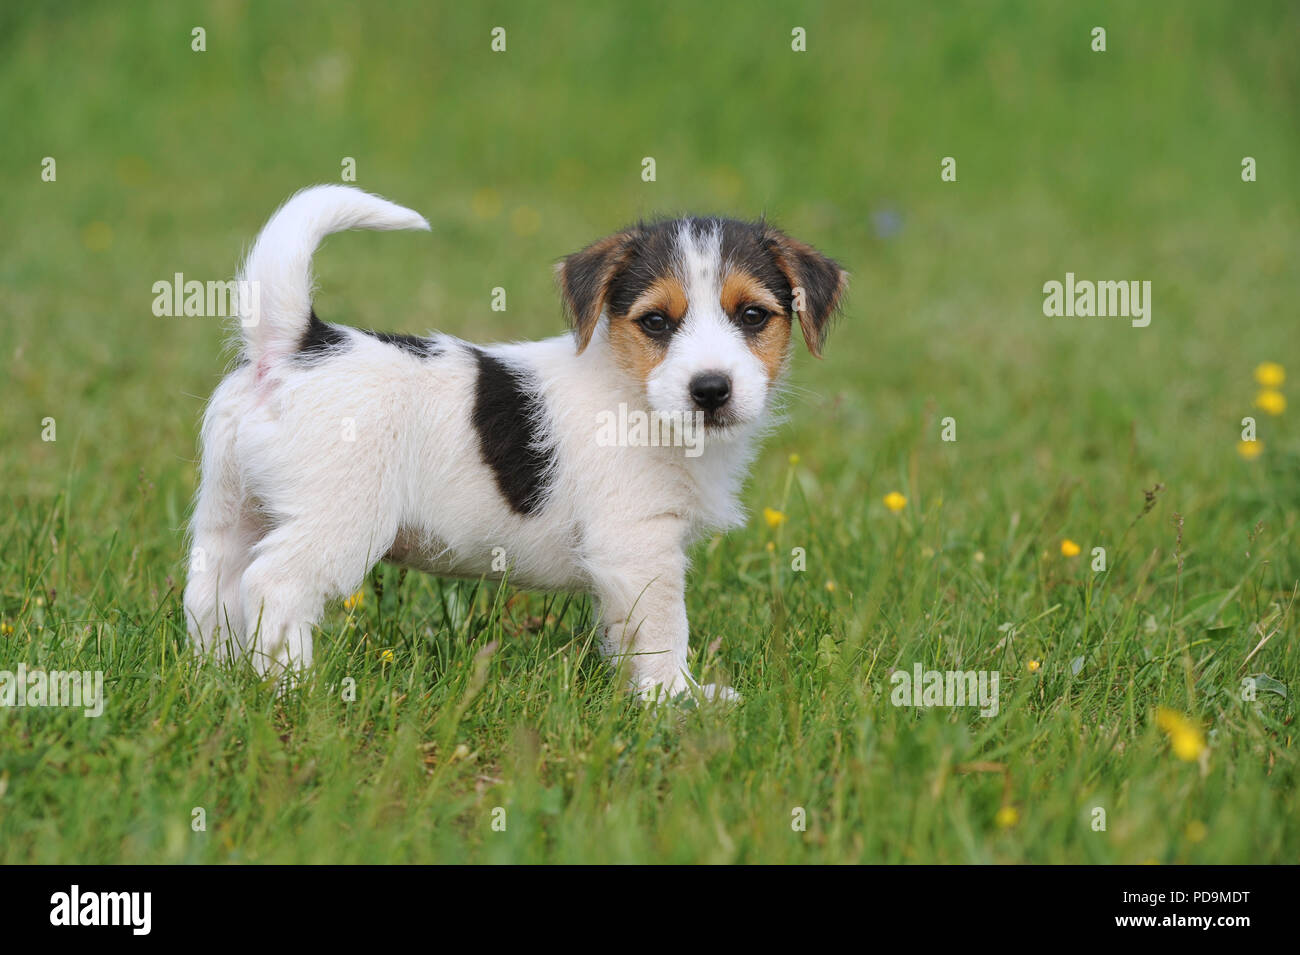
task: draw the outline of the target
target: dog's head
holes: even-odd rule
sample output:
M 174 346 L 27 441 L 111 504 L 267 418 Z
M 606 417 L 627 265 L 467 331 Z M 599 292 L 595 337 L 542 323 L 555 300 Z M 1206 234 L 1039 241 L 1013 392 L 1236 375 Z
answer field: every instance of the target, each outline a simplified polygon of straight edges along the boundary
M 563 297 L 574 327 L 579 351 L 586 349 L 603 316 L 608 319 L 608 341 L 616 363 L 643 385 L 651 410 L 666 417 L 702 413 L 709 430 L 724 430 L 758 420 L 766 410 L 769 393 L 788 363 L 795 319 L 811 352 L 818 356 L 848 276 L 834 261 L 765 224 L 712 218 L 686 218 L 639 225 L 601 240 L 565 259 L 558 267 Z

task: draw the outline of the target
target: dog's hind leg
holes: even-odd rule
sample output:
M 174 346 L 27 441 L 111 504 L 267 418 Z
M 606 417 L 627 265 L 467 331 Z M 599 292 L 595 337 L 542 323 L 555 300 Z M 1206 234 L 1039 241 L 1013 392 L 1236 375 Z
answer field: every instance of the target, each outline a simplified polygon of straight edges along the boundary
M 326 600 L 355 592 L 371 568 L 386 554 L 396 535 L 395 517 L 375 525 L 375 514 L 315 514 L 293 519 L 276 527 L 258 543 L 239 587 L 246 634 L 253 635 L 252 664 L 263 676 L 309 668 L 313 658 L 313 627 L 319 622 Z
M 210 506 L 197 511 L 192 530 L 193 541 L 190 553 L 189 572 L 184 594 L 185 617 L 192 642 L 201 653 L 213 652 L 218 660 L 246 649 L 243 611 L 240 595 L 240 582 L 251 559 L 252 550 L 262 532 L 262 524 L 257 514 L 240 503 L 232 507 L 222 507 L 220 516 L 211 513 L 219 508 Z
M 204 653 L 212 652 L 220 659 L 243 648 L 243 611 L 240 602 L 240 581 L 250 561 L 252 549 L 265 528 L 253 502 L 246 497 L 234 458 L 234 418 L 217 410 L 215 404 L 205 423 L 204 449 L 199 490 L 190 526 L 191 546 L 183 602 L 187 628 L 195 648 Z

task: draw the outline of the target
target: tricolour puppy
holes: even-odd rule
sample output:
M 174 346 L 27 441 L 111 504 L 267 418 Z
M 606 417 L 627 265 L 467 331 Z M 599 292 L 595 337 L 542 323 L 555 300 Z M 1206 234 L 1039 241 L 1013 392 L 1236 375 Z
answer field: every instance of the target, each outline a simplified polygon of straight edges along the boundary
M 320 321 L 312 308 L 311 257 L 325 235 L 347 229 L 429 229 L 417 213 L 349 187 L 320 186 L 300 192 L 275 213 L 258 238 L 240 274 L 241 360 L 213 393 L 203 421 L 200 487 L 191 526 L 192 552 L 184 602 L 190 634 L 201 650 L 246 652 L 264 674 L 310 666 L 313 630 L 327 600 L 354 592 L 377 561 L 387 560 L 441 575 L 500 578 L 533 589 L 589 591 L 599 607 L 601 647 L 638 689 L 654 697 L 698 688 L 707 697 L 733 695 L 727 687 L 697 687 L 688 670 L 688 625 L 684 597 L 688 545 L 703 532 L 742 523 L 737 495 L 773 394 L 788 365 L 794 323 L 817 355 L 846 277 L 831 259 L 763 224 L 696 217 L 636 225 L 565 258 L 557 272 L 575 333 L 542 341 L 478 346 L 443 335 L 420 337 L 369 332 Z

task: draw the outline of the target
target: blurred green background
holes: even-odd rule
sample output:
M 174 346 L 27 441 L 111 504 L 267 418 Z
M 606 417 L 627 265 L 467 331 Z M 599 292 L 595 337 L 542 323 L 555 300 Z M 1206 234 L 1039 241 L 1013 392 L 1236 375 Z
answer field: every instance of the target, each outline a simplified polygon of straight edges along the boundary
M 301 186 L 339 180 L 344 157 L 356 159 L 357 184 L 427 215 L 433 235 L 355 233 L 332 237 L 316 259 L 321 317 L 404 333 L 441 330 L 479 341 L 545 336 L 563 328 L 551 267 L 556 259 L 642 215 L 686 212 L 768 217 L 843 262 L 852 288 L 821 362 L 797 353 L 787 420 L 758 461 L 745 501 L 755 512 L 790 501 L 789 544 L 813 538 L 808 592 L 791 601 L 807 630 L 786 638 L 815 664 L 821 633 L 875 647 L 881 663 L 944 659 L 943 627 L 987 649 L 999 623 L 1069 604 L 1024 650 L 1051 661 L 1103 626 L 1174 617 L 1180 599 L 1232 589 L 1243 625 L 1219 663 L 1199 657 L 1156 685 L 1135 655 L 1125 709 L 1133 734 L 1156 699 L 1200 713 L 1208 683 L 1229 687 L 1257 637 L 1244 622 L 1280 619 L 1281 632 L 1255 665 L 1296 677 L 1295 619 L 1278 615 L 1296 581 L 1300 454 L 1292 418 L 1255 409 L 1254 366 L 1272 360 L 1298 374 L 1300 7 L 1291 2 L 937 3 L 214 3 L 12 3 L 0 9 L 0 355 L 4 370 L 0 449 L 5 505 L 0 613 L 19 628 L 7 656 L 40 655 L 33 595 L 54 587 L 67 621 L 130 621 L 146 659 L 159 646 L 145 624 L 165 612 L 181 645 L 176 605 L 200 409 L 226 366 L 220 320 L 153 316 L 154 281 L 228 278 L 271 210 Z M 703 550 L 689 603 L 697 634 L 729 634 L 727 662 L 760 701 L 771 615 L 764 589 L 739 586 L 765 562 L 762 516 L 747 530 Z M 1042 284 L 1076 277 L 1152 281 L 1153 321 L 1141 330 L 1118 318 L 1045 318 Z M 1294 806 L 1258 803 L 1258 829 L 1226 776 L 1213 797 L 1245 829 L 1216 832 L 1202 861 L 1297 847 Z M 1116 572 L 1102 625 L 1075 606 L 1083 578 L 1048 561 L 1062 537 L 1114 548 Z M 1179 858 L 1179 829 L 1161 829 L 1165 802 L 1181 784 L 1160 777 L 1110 859 Z M 929 851 L 857 845 L 890 858 L 1080 858 L 1060 832 L 985 856 L 935 822 Z M 1076 753 L 1074 716 L 1063 716 L 1048 768 L 1077 765 L 1094 784 L 1111 749 Z M 1289 730 L 1264 741 L 1281 777 L 1295 783 Z M 1244 461 L 1237 448 L 1242 416 L 1257 416 L 1264 454 Z M 879 668 L 808 689 L 809 699 L 881 682 Z M 1010 729 L 972 744 L 1011 753 L 1035 732 Z M 937 736 L 913 745 L 916 767 L 931 767 L 949 743 Z M 878 504 L 888 490 L 909 497 L 906 532 Z M 930 793 L 922 770 L 882 791 Z M 1109 685 L 1097 685 L 1095 719 L 1114 717 Z M 783 496 L 790 453 L 800 455 L 795 496 Z M 1154 514 L 1135 525 L 1147 490 L 1160 483 Z M 942 417 L 956 417 L 958 442 L 938 441 Z M 873 720 L 902 718 L 854 696 Z M 940 161 L 956 158 L 957 182 L 940 181 Z M 852 720 L 827 704 L 827 733 Z M 149 800 L 147 774 L 121 798 Z M 506 28 L 507 51 L 491 52 L 492 28 Z M 495 286 L 507 289 L 508 311 L 490 310 Z M 43 157 L 57 160 L 57 182 L 41 181 Z M 57 419 L 57 442 L 41 441 L 43 418 Z M 140 853 L 159 851 L 163 836 L 140 835 Z M 641 180 L 642 157 L 656 159 L 657 182 Z M 1257 160 L 1258 182 L 1241 181 L 1245 156 Z M 1106 52 L 1091 50 L 1093 27 L 1107 28 Z M 793 28 L 806 29 L 806 52 L 791 51 Z M 206 30 L 206 53 L 191 50 L 193 28 Z
M 300 186 L 339 179 L 342 157 L 356 158 L 359 185 L 422 211 L 434 226 L 433 237 L 355 234 L 331 240 L 317 261 L 324 317 L 405 332 L 436 328 L 479 340 L 538 336 L 562 327 L 550 267 L 555 259 L 643 214 L 686 211 L 768 216 L 842 260 L 854 275 L 845 317 L 820 364 L 799 356 L 795 427 L 839 412 L 834 441 L 846 451 L 885 440 L 927 403 L 960 418 L 964 453 L 986 460 L 1037 453 L 1061 459 L 1135 452 L 1209 476 L 1203 436 L 1213 432 L 1230 448 L 1257 360 L 1290 358 L 1297 280 L 1298 9 L 1294 3 L 1079 4 L 1050 10 L 1036 3 L 455 4 L 10 4 L 0 25 L 0 94 L 4 118 L 0 351 L 7 364 L 2 430 L 8 491 L 23 498 L 49 496 L 75 464 L 99 472 L 85 503 L 120 504 L 141 468 L 181 506 L 200 402 L 220 375 L 218 321 L 153 317 L 151 284 L 179 272 L 202 280 L 228 277 L 268 213 Z M 1116 320 L 1044 318 L 1041 285 L 1072 270 L 1079 277 L 1152 280 L 1155 320 L 1141 331 Z M 60 421 L 57 446 L 35 440 L 45 414 Z M 1108 51 L 1090 51 L 1092 26 L 1108 27 Z M 940 182 L 941 157 L 957 158 L 958 182 Z M 508 289 L 508 312 L 490 311 L 492 287 Z M 507 28 L 507 52 L 490 52 L 492 27 Z M 1240 160 L 1257 158 L 1258 182 L 1241 182 Z M 57 183 L 40 181 L 42 157 L 57 159 Z M 807 29 L 807 53 L 791 52 L 792 27 Z M 642 157 L 657 159 L 657 182 L 640 180 Z M 192 27 L 207 30 L 207 53 L 191 51 Z M 839 391 L 862 401 L 831 407 Z

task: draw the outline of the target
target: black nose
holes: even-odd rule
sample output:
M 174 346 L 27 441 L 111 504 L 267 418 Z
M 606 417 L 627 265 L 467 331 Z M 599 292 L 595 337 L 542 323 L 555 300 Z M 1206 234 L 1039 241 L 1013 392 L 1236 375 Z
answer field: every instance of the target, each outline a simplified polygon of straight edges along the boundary
M 690 387 L 691 396 L 696 404 L 704 410 L 714 410 L 726 403 L 730 394 L 730 380 L 728 376 L 714 372 L 706 372 L 696 376 L 691 380 Z

